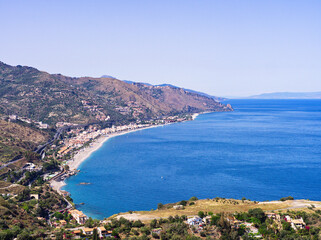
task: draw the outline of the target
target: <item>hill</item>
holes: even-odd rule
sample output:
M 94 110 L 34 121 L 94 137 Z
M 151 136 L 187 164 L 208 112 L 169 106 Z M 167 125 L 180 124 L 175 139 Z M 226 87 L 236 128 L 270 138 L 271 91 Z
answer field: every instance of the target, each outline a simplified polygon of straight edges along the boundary
M 49 138 L 49 134 L 43 131 L 39 130 L 16 123 L 8 122 L 0 119 L 0 163 L 4 163 L 9 161 L 20 156 L 29 151 L 33 151 L 38 145 L 44 142 Z
M 291 209 L 308 211 L 308 208 L 312 205 L 320 209 L 321 207 L 321 201 L 297 200 L 275 201 L 258 202 L 247 200 L 226 199 L 217 197 L 213 199 L 189 200 L 183 200 L 180 202 L 161 205 L 158 206 L 158 209 L 149 211 L 137 211 L 129 213 L 121 213 L 114 215 L 109 218 L 117 217 L 118 218 L 123 217 L 130 220 L 134 220 L 149 221 L 153 219 L 167 218 L 170 216 L 176 216 L 174 215 L 183 216 L 181 215 L 190 216 L 197 215 L 201 211 L 208 212 L 212 212 L 216 214 L 224 212 L 226 213 L 245 212 L 251 209 L 256 208 L 260 208 L 266 211 L 277 211 L 286 212 Z M 182 205 L 183 204 L 182 208 L 176 208 L 176 206 Z
M 111 77 L 97 78 L 86 77 L 76 78 L 64 76 L 60 74 L 51 74 L 43 72 L 31 67 L 21 66 L 11 66 L 4 63 L 0 62 L 0 113 L 7 115 L 12 114 L 51 124 L 59 122 L 83 123 L 98 122 L 108 120 L 112 123 L 121 123 L 145 119 L 157 118 L 185 113 L 194 113 L 206 111 L 230 111 L 231 109 L 211 98 L 179 88 L 170 86 L 152 86 L 144 84 L 130 84 Z
M 276 92 L 274 93 L 266 93 L 258 95 L 256 95 L 248 97 L 248 98 L 255 99 L 321 99 L 321 92 Z

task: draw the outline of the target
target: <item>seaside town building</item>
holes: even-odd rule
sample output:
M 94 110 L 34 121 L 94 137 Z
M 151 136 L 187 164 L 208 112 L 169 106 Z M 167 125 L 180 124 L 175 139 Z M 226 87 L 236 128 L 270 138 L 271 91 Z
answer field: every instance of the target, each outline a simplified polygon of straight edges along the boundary
M 83 234 L 88 235 L 92 235 L 93 233 L 94 228 L 82 228 Z
M 73 216 L 72 217 L 79 223 L 77 224 L 84 224 L 87 220 L 88 218 L 83 212 L 76 209 L 72 210 L 71 209 L 69 213 Z

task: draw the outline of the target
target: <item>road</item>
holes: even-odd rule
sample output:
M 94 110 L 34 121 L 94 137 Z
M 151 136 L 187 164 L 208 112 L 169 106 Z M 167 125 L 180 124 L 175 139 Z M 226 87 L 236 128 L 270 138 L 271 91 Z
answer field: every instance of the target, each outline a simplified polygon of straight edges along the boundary
M 61 127 L 63 128 L 59 128 L 52 139 L 48 141 L 44 144 L 38 146 L 36 150 L 34 151 L 42 156 L 46 147 L 51 144 L 60 137 L 60 136 L 63 132 L 65 130 L 70 127 Z M 6 167 L 19 161 L 23 159 L 24 158 L 18 158 L 20 159 L 16 159 L 12 160 L 5 164 L 1 166 L 0 165 L 0 170 Z

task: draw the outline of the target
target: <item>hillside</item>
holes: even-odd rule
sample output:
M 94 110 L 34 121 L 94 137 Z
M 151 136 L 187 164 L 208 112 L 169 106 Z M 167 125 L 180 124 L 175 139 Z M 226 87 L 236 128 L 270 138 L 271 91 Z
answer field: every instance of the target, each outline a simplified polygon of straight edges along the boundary
M 0 119 L 0 163 L 3 163 L 20 156 L 24 153 L 28 151 L 32 151 L 40 144 L 44 142 L 49 138 L 49 134 L 42 131 L 38 130 L 19 124 L 5 121 Z
M 273 201 L 259 202 L 247 200 L 240 200 L 220 198 L 217 197 L 212 199 L 190 200 L 182 200 L 181 202 L 161 205 L 158 209 L 149 211 L 137 211 L 130 213 L 120 213 L 112 216 L 111 218 L 117 217 L 118 218 L 123 217 L 130 220 L 134 220 L 149 221 L 153 219 L 166 218 L 177 215 L 181 216 L 183 215 L 190 216 L 197 215 L 199 211 L 212 212 L 216 214 L 224 212 L 225 213 L 245 212 L 254 208 L 260 208 L 266 211 L 275 211 L 286 212 L 291 209 L 309 211 L 309 207 L 313 206 L 319 209 L 321 208 L 321 201 L 297 200 L 277 201 Z M 177 209 L 174 207 L 182 204 L 184 204 L 184 207 Z
M 142 84 L 130 84 L 111 77 L 101 78 L 82 77 L 78 78 L 67 77 L 60 74 L 51 74 L 43 72 L 31 67 L 19 66 L 11 66 L 4 63 L 0 62 L 0 113 L 7 115 L 14 114 L 22 117 L 26 117 L 36 121 L 41 121 L 50 124 L 54 124 L 58 122 L 85 123 L 106 121 L 107 120 L 112 123 L 122 123 L 145 119 L 158 118 L 163 116 L 210 111 L 230 111 L 232 109 L 216 101 L 212 98 L 195 93 L 189 92 L 183 89 L 169 86 L 153 86 Z

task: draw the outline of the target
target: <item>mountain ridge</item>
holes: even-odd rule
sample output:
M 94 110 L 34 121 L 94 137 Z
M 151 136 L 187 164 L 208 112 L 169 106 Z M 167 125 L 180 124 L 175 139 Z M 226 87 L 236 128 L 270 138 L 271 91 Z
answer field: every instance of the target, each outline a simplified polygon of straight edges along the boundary
M 112 77 L 97 78 L 91 77 L 70 77 L 59 74 L 50 74 L 32 67 L 19 65 L 14 67 L 0 61 L 0 114 L 9 115 L 13 114 L 52 124 L 59 122 L 67 122 L 79 124 L 94 122 L 102 122 L 108 120 L 112 124 L 119 124 L 133 122 L 139 120 L 160 118 L 180 114 L 189 114 L 210 111 L 232 111 L 231 107 L 220 103 L 213 99 L 206 96 L 184 90 L 185 89 L 169 86 L 155 86 L 138 83 L 130 84 Z

